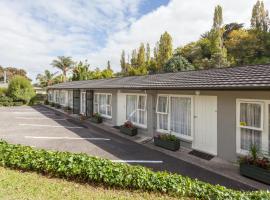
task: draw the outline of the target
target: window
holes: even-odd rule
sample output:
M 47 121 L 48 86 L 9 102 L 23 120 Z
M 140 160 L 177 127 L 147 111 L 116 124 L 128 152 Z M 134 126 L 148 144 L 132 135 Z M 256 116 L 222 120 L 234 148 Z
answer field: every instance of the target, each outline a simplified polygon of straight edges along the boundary
M 146 125 L 146 117 L 147 119 L 146 112 L 146 95 L 135 95 L 131 94 L 133 95 L 126 95 L 126 120 L 130 121 L 137 125 L 145 127 Z
M 65 100 L 66 102 L 65 96 L 66 92 L 64 91 L 60 91 L 59 94 L 59 102 L 61 105 L 65 105 Z
M 240 129 L 240 146 L 241 150 L 248 151 L 249 151 L 251 146 L 256 145 L 260 150 L 262 147 L 262 142 L 263 122 L 263 104 L 259 102 L 246 102 L 242 101 L 239 105 L 239 121 L 238 121 Z
M 50 90 L 48 92 L 48 101 L 51 101 L 49 102 L 53 101 L 53 92 L 54 91 Z
M 100 113 L 102 116 L 111 118 L 112 114 L 112 96 L 111 94 L 99 93 L 95 93 L 94 96 L 94 112 L 96 113 Z
M 159 131 L 166 132 L 170 132 L 175 135 L 183 138 L 190 139 L 191 139 L 192 127 L 192 101 L 191 97 L 181 96 L 173 96 L 167 95 L 169 96 L 159 95 L 157 101 L 157 106 L 156 110 L 157 114 L 157 128 Z
M 160 96 L 158 97 L 157 108 L 158 125 L 158 129 L 164 130 L 168 130 L 168 96 Z

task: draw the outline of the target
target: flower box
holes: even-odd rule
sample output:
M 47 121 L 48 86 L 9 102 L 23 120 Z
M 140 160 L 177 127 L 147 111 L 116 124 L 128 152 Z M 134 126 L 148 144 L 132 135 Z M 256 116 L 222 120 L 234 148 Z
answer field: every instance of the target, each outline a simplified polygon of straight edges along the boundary
M 158 137 L 154 137 L 154 144 L 157 146 L 173 151 L 175 151 L 179 150 L 180 146 L 180 141 L 179 139 L 175 137 L 174 140 L 168 140 L 164 138 L 160 137 L 162 136 L 156 136 Z
M 102 121 L 102 118 L 95 117 L 91 117 L 90 120 L 92 122 L 98 124 L 102 123 L 103 119 Z
M 270 171 L 266 169 L 253 165 L 246 163 L 240 163 L 240 174 L 242 175 L 253 179 L 267 184 L 270 184 Z
M 99 124 L 103 122 L 103 119 L 99 113 L 93 113 L 93 115 L 90 119 L 90 121 L 94 123 Z
M 136 127 L 130 128 L 124 126 L 120 126 L 120 132 L 130 136 L 134 136 L 137 135 L 137 128 Z

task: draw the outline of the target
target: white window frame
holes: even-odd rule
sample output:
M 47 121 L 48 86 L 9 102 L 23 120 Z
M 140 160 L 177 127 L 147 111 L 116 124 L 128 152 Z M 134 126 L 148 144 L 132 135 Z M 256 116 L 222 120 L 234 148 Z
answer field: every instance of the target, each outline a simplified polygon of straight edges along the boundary
M 127 100 L 127 96 L 136 96 L 137 100 L 136 110 L 136 114 L 138 114 L 138 111 L 144 111 L 145 113 L 145 124 L 141 124 L 139 123 L 139 119 L 137 116 L 137 122 L 130 121 L 135 125 L 135 126 L 143 128 L 147 128 L 147 94 L 133 93 L 125 93 L 125 101 Z M 139 96 L 141 96 L 145 97 L 144 108 L 145 109 L 141 109 L 137 108 L 139 107 Z M 125 108 L 126 112 L 127 112 L 127 111 Z M 126 114 L 125 112 L 125 117 L 126 115 Z M 128 120 L 127 117 L 126 120 Z M 127 102 L 126 103 L 127 105 Z
M 94 104 L 93 102 L 94 106 L 94 110 L 97 110 L 97 114 L 98 112 L 102 117 L 110 119 L 112 118 L 112 95 L 111 93 L 94 93 L 94 101 L 93 100 Z M 100 95 L 106 95 L 106 103 L 105 107 L 106 111 L 106 114 L 104 114 L 100 113 L 99 108 L 100 107 L 99 104 Z M 110 96 L 111 102 L 110 102 L 111 104 L 107 104 L 108 100 L 108 96 Z M 111 113 L 111 115 L 108 115 L 108 109 L 109 111 L 108 107 L 110 107 Z M 95 102 L 96 100 L 98 101 L 96 102 Z M 96 98 L 97 96 L 97 99 Z
M 156 126 L 157 132 L 169 134 L 168 133 L 175 135 L 181 139 L 188 141 L 192 141 L 193 139 L 194 125 L 194 97 L 191 95 L 183 95 L 165 94 L 158 94 L 157 96 L 156 109 L 157 127 Z M 191 102 L 191 123 L 191 131 L 190 136 L 181 134 L 182 133 L 177 133 L 173 131 L 170 130 L 170 126 L 171 118 L 170 114 L 171 104 L 171 97 L 177 97 L 181 98 L 182 97 L 186 98 L 190 98 Z M 167 112 L 168 113 L 158 112 L 158 103 L 159 97 L 167 97 Z M 159 126 L 159 119 L 158 114 L 166 114 L 168 118 L 168 130 L 160 129 Z
M 268 128 L 269 122 L 269 111 L 268 111 L 270 103 L 270 100 L 250 99 L 236 99 L 236 153 L 242 155 L 246 155 L 250 152 L 247 150 L 241 149 L 241 128 L 248 128 L 246 129 L 261 131 L 261 136 L 262 136 L 261 140 L 262 142 L 261 146 L 263 152 L 266 148 L 268 152 L 269 150 L 269 145 L 268 147 L 269 139 L 269 126 Z M 240 107 L 241 103 L 248 103 L 261 105 L 261 127 L 259 128 L 247 126 L 244 126 L 240 124 Z

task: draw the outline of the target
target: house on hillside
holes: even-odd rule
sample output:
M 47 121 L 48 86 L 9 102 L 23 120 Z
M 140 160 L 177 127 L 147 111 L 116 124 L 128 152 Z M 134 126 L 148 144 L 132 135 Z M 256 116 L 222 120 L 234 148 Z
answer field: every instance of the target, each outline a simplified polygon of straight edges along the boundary
M 48 101 L 72 108 L 74 113 L 90 116 L 95 112 L 100 113 L 107 123 L 118 127 L 128 120 L 133 122 L 139 129 L 139 134 L 151 136 L 161 133 L 172 133 L 181 139 L 181 146 L 214 155 L 226 160 L 235 161 L 238 155 L 247 153 L 252 143 L 260 147 L 263 151 L 268 152 L 270 147 L 270 90 L 270 65 L 256 65 L 250 66 L 170 73 L 141 76 L 121 77 L 117 78 L 82 81 L 67 82 L 48 87 Z

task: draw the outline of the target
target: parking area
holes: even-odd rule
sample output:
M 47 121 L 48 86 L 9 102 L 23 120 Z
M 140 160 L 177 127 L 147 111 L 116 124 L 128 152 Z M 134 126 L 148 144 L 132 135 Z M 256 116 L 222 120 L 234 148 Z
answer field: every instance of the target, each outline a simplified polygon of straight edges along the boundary
M 20 107 L 11 107 L 7 108 L 3 107 L 0 108 L 0 122 L 1 126 L 0 133 L 1 138 L 11 143 L 28 145 L 34 147 L 55 150 L 86 153 L 92 156 L 96 156 L 109 159 L 115 162 L 123 162 L 131 164 L 140 164 L 158 171 L 164 170 L 177 173 L 211 183 L 223 185 L 231 188 L 249 190 L 254 188 L 240 182 L 230 179 L 219 174 L 194 165 L 161 152 L 150 149 L 143 145 L 134 142 L 109 132 L 98 128 L 94 126 L 87 126 L 73 120 L 65 115 L 53 110 L 40 106 L 30 107 L 26 106 Z

